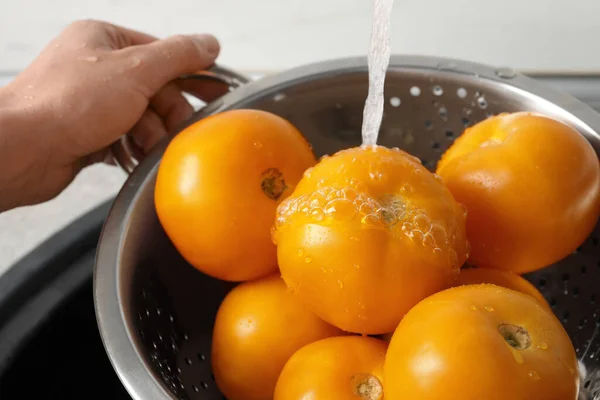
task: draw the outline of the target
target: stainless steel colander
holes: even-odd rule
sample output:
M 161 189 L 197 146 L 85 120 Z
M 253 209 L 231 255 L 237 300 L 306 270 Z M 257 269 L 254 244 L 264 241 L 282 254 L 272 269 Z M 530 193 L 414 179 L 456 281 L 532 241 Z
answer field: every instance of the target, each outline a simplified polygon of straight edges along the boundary
M 214 317 L 221 300 L 232 285 L 205 276 L 187 264 L 173 247 L 160 226 L 154 209 L 153 194 L 157 166 L 166 145 L 163 141 L 139 164 L 129 159 L 118 160 L 120 165 L 136 166 L 119 194 L 106 221 L 98 251 L 95 275 L 95 297 L 97 318 L 105 347 L 117 373 L 134 399 L 223 399 L 212 377 L 210 360 L 211 336 Z M 392 56 L 385 87 L 386 103 L 379 144 L 404 149 L 421 158 L 425 166 L 433 169 L 440 155 L 466 127 L 499 112 L 536 111 L 561 120 L 578 129 L 600 154 L 600 115 L 586 105 L 570 96 L 553 90 L 508 69 L 497 69 L 466 62 L 428 57 Z M 365 58 L 351 58 L 309 65 L 243 85 L 199 110 L 189 124 L 209 114 L 229 109 L 253 108 L 271 111 L 289 120 L 303 132 L 319 156 L 360 144 L 362 112 L 367 92 L 367 63 Z M 581 400 L 600 399 L 600 224 L 585 243 L 569 257 L 549 268 L 527 275 L 528 279 L 540 289 L 567 330 L 575 346 L 582 365 Z M 219 70 L 224 82 L 245 82 L 241 75 Z M 114 153 L 122 157 L 133 155 L 121 148 Z

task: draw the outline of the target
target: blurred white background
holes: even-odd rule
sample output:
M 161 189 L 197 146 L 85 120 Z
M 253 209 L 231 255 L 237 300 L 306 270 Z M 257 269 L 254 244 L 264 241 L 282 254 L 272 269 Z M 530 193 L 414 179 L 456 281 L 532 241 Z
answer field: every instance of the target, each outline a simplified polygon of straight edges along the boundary
M 171 34 L 208 31 L 216 34 L 223 44 L 222 63 L 244 70 L 264 70 L 281 69 L 328 58 L 364 54 L 369 40 L 371 0 L 167 0 L 3 0 L 0 15 L 0 70 L 19 70 L 27 65 L 47 41 L 72 20 L 80 18 L 93 18 L 106 20 L 162 36 Z M 454 57 L 528 70 L 588 71 L 600 69 L 600 54 L 594 41 L 600 32 L 600 0 L 395 0 L 392 25 L 393 52 L 429 54 Z
M 370 31 L 371 0 L 221 0 L 217 1 L 193 0 L 0 0 L 0 86 L 29 64 L 46 43 L 71 21 L 83 18 L 101 19 L 147 32 L 160 37 L 177 33 L 210 32 L 217 35 L 222 45 L 220 63 L 245 72 L 269 72 L 332 58 L 366 54 Z M 594 41 L 600 32 L 600 0 L 396 0 L 392 20 L 392 52 L 397 53 L 410 53 L 453 57 L 500 66 L 510 66 L 523 71 L 581 73 L 600 70 L 600 46 Z M 46 237 L 100 202 L 113 196 L 124 181 L 125 176 L 119 169 L 103 166 L 95 166 L 83 172 L 60 197 L 48 203 L 0 214 L 0 273 Z

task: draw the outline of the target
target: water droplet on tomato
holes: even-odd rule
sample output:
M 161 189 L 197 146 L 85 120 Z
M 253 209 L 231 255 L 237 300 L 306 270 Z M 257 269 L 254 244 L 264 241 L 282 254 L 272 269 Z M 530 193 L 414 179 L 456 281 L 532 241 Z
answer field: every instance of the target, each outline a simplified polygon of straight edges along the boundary
M 543 350 L 547 350 L 549 347 L 547 343 L 546 342 L 542 342 L 536 346 L 538 349 Z
M 443 245 L 446 244 L 447 240 L 447 236 L 445 228 L 441 225 L 437 224 L 432 224 L 430 228 L 430 233 L 433 237 L 435 243 L 438 247 Z
M 414 188 L 410 185 L 406 184 L 408 185 L 405 185 L 401 186 L 400 191 L 400 192 L 404 194 L 407 193 L 412 193 L 414 192 Z
M 560 358 L 561 363 L 566 367 L 570 374 L 574 374 L 575 373 L 575 369 L 571 366 L 567 364 L 565 360 L 561 359 Z
M 370 226 L 375 226 L 379 222 L 379 218 L 377 214 L 370 214 L 366 215 L 361 218 L 361 222 L 363 225 Z
M 313 210 L 312 211 L 310 215 L 311 215 L 315 221 L 320 221 L 324 219 L 324 213 L 322 209 L 320 208 L 316 208 Z
M 436 243 L 432 234 L 428 232 L 429 233 L 424 234 L 423 239 L 423 244 L 426 248 L 427 247 L 435 248 L 436 244 Z
M 518 350 L 514 348 L 510 345 L 507 342 L 507 345 L 513 356 L 515 360 L 518 364 L 522 364 L 524 363 L 524 359 L 522 353 Z
M 413 224 L 420 230 L 426 232 L 429 230 L 431 223 L 429 217 L 424 214 L 419 214 L 415 216 L 413 220 Z
M 422 244 L 423 238 L 423 232 L 417 229 L 415 229 L 411 231 L 408 236 L 410 237 L 418 243 L 419 242 L 421 242 Z
M 374 204 L 371 202 L 363 202 L 359 207 L 359 212 L 364 215 L 367 215 L 372 214 L 376 212 L 376 208 Z
M 535 381 L 541 380 L 540 379 L 540 375 L 535 371 L 529 371 L 528 374 L 529 378 L 530 378 Z

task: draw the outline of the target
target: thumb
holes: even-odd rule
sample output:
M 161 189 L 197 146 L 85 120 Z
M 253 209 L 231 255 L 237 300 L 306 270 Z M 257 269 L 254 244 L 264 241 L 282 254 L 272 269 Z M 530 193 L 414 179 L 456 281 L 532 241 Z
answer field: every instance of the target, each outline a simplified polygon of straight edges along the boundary
M 153 94 L 168 83 L 183 74 L 193 73 L 206 68 L 214 63 L 220 51 L 220 45 L 214 36 L 206 34 L 198 35 L 177 35 L 142 45 L 126 48 L 121 51 L 129 53 L 128 57 L 139 60 L 138 65 L 134 72 L 137 81 Z

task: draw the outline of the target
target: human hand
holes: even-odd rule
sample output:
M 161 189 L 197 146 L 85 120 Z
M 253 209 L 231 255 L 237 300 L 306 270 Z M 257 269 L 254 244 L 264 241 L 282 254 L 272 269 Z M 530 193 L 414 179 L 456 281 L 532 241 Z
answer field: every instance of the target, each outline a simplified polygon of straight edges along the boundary
M 213 64 L 221 48 L 216 39 L 209 35 L 174 36 L 161 40 L 146 34 L 98 21 L 78 21 L 69 26 L 47 46 L 35 61 L 13 81 L 0 91 L 0 211 L 13 207 L 38 203 L 52 198 L 67 186 L 84 166 L 106 159 L 108 146 L 128 132 L 145 152 L 192 114 L 193 109 L 182 94 L 182 83 L 174 80 L 183 74 L 197 72 Z

